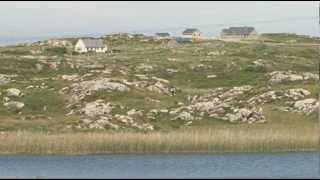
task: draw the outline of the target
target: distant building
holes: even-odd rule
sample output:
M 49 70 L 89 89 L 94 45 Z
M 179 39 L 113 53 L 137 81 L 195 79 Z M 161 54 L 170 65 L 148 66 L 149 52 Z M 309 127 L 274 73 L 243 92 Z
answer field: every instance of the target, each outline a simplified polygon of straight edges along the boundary
M 231 27 L 227 29 L 223 29 L 220 36 L 223 39 L 236 39 L 249 38 L 253 38 L 257 37 L 258 33 L 256 31 L 254 27 L 250 27 L 245 26 L 241 27 Z
M 156 33 L 155 35 L 155 39 L 158 40 L 166 39 L 170 39 L 170 34 L 168 33 Z
M 192 39 L 190 38 L 180 37 L 178 37 L 174 40 L 178 43 L 192 43 Z
M 141 39 L 145 37 L 145 35 L 141 33 L 135 33 L 137 34 L 132 34 L 132 38 L 136 38 Z
M 79 39 L 75 46 L 75 51 L 81 53 L 93 52 L 100 53 L 105 53 L 108 49 L 106 44 L 105 46 L 102 40 L 102 39 L 87 38 L 85 39 Z
M 128 33 L 124 33 L 121 32 L 117 33 L 113 33 L 102 36 L 102 38 L 104 38 L 109 40 L 124 39 L 128 39 L 130 38 L 130 34 Z
M 201 34 L 200 30 L 199 30 L 195 28 L 189 28 L 182 32 L 184 38 L 188 38 L 193 40 L 194 41 L 200 40 L 201 38 Z

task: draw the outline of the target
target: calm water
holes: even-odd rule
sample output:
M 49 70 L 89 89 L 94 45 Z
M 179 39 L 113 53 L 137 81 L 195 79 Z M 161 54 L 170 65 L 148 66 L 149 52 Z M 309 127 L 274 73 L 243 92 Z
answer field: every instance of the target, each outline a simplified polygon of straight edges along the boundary
M 315 153 L 285 153 L 267 154 L 263 153 L 247 154 L 239 153 L 237 154 L 220 154 L 206 155 L 202 154 L 184 155 L 95 155 L 73 156 L 29 156 L 25 155 L 11 156 L 0 156 L 0 177 L 34 178 L 38 177 L 47 178 L 244 178 L 248 177 L 252 178 L 256 177 L 263 178 L 311 178 L 320 177 L 319 172 L 319 154 Z

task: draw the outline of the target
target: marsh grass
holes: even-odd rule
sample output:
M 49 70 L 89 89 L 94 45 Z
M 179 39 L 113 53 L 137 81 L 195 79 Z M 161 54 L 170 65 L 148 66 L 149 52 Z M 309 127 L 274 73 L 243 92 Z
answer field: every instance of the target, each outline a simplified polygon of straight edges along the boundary
M 318 147 L 318 132 L 316 126 L 285 128 L 257 128 L 259 127 L 251 128 L 247 126 L 232 126 L 220 128 L 208 128 L 186 129 L 177 131 L 144 133 L 140 132 L 112 132 L 66 133 L 51 133 L 29 132 L 14 132 L 2 133 L 0 136 L 0 153 L 5 154 L 17 154 L 21 153 L 30 154 L 96 154 L 119 153 L 202 153 L 225 152 L 272 152 L 295 151 L 315 151 Z
M 170 128 L 154 132 L 114 131 L 90 131 L 86 132 L 62 131 L 41 131 L 37 130 L 31 131 L 7 131 L 0 133 L 0 154 L 97 154 L 120 153 L 205 153 L 228 152 L 279 152 L 302 151 L 316 151 L 319 146 L 319 132 L 316 115 L 308 117 L 297 114 L 293 114 L 286 112 L 280 113 L 274 110 L 272 105 L 264 106 L 266 118 L 270 120 L 265 124 L 233 124 L 223 121 L 210 119 L 194 122 L 193 126 L 188 126 L 173 130 Z M 62 123 L 52 121 L 58 124 Z M 163 122 L 160 124 L 169 124 Z

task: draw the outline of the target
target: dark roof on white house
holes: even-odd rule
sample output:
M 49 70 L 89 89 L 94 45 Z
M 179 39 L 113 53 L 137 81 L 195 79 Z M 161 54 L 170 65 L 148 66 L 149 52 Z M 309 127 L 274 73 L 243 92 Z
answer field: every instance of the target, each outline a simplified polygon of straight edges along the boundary
M 186 35 L 191 34 L 195 32 L 200 32 L 198 29 L 194 28 L 187 28 L 184 32 L 183 30 L 183 34 Z
M 87 39 L 82 39 L 82 42 L 83 40 L 85 46 L 87 47 L 85 48 L 104 48 L 105 46 L 102 40 L 103 39 L 97 39 L 89 38 L 85 38 Z
M 255 32 L 255 28 L 253 27 L 249 27 L 246 26 L 242 27 L 231 27 L 227 29 L 223 29 L 222 32 L 223 33 L 227 35 L 244 35 L 252 33 L 254 30 Z
M 154 35 L 161 37 L 169 37 L 171 35 L 168 33 L 157 33 Z

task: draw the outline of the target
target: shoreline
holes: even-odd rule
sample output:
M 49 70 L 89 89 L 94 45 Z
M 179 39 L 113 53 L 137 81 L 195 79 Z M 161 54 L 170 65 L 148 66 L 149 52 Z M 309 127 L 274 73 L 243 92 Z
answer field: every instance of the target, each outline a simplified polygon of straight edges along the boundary
M 264 151 L 258 152 L 260 151 L 254 151 L 250 152 L 250 151 L 245 152 L 235 151 L 219 151 L 213 152 L 215 151 L 209 152 L 203 152 L 199 151 L 187 152 L 157 152 L 121 152 L 91 153 L 84 153 L 76 154 L 78 153 L 70 154 L 65 154 L 45 153 L 41 154 L 31 153 L 6 153 L 0 152 L 0 156 L 97 156 L 128 155 L 135 155 L 142 156 L 147 155 L 145 156 L 154 155 L 205 155 L 219 155 L 238 154 L 236 155 L 245 154 L 277 154 L 298 153 L 319 153 L 320 151 L 315 149 L 302 149 L 300 150 L 296 150 L 268 151 Z

